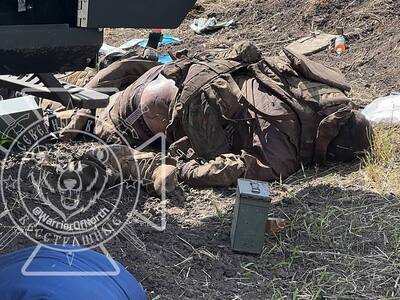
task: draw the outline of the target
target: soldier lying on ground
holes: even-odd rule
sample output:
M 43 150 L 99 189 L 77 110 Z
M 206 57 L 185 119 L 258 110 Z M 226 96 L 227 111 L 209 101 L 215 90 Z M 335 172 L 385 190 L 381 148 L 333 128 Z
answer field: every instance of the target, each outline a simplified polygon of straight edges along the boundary
M 234 184 L 239 177 L 270 181 L 286 178 L 304 166 L 323 163 L 327 161 L 338 162 L 351 161 L 369 148 L 372 129 L 367 120 L 359 113 L 347 95 L 351 88 L 340 72 L 312 61 L 302 55 L 285 50 L 283 56 L 262 58 L 259 49 L 247 42 L 240 42 L 231 49 L 220 51 L 210 51 L 190 58 L 186 57 L 165 65 L 143 60 L 133 59 L 117 62 L 99 72 L 86 87 L 106 87 L 127 88 L 113 95 L 107 108 L 95 111 L 99 121 L 94 130 L 95 134 L 111 143 L 119 143 L 115 130 L 123 131 L 132 148 L 158 133 L 166 133 L 171 156 L 179 159 L 178 168 L 179 178 L 191 186 L 200 187 L 227 186 Z M 83 129 L 87 120 L 77 112 L 60 137 L 66 140 L 73 138 L 67 129 Z M 126 166 L 124 173 L 130 174 L 131 164 L 122 161 Z M 167 175 L 171 177 L 176 169 L 171 169 Z M 121 151 L 128 151 L 120 147 Z

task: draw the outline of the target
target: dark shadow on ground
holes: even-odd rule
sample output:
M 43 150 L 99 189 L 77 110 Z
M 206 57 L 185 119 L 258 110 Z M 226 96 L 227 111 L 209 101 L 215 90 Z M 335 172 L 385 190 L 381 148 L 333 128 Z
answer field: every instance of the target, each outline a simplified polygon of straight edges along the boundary
M 400 213 L 398 199 L 391 195 L 381 195 L 358 189 L 350 190 L 324 184 L 302 190 L 292 197 L 286 198 L 283 203 L 270 209 L 268 214 L 289 219 L 290 225 L 287 230 L 276 238 L 267 238 L 263 254 L 259 256 L 239 254 L 230 250 L 230 232 L 233 198 L 221 198 L 215 203 L 224 208 L 217 212 L 214 204 L 208 199 L 199 197 L 186 204 L 192 207 L 208 206 L 208 213 L 212 217 L 201 217 L 206 212 L 201 210 L 197 218 L 187 212 L 186 215 L 169 217 L 166 231 L 162 233 L 155 232 L 147 227 L 137 226 L 138 234 L 147 246 L 146 252 L 138 252 L 133 249 L 121 252 L 124 244 L 130 246 L 122 237 L 120 241 L 115 240 L 109 247 L 117 258 L 122 260 L 142 281 L 147 290 L 168 299 L 175 299 L 180 296 L 187 299 L 200 298 L 214 299 L 219 298 L 232 299 L 238 294 L 243 299 L 264 299 L 297 294 L 308 298 L 328 296 L 351 297 L 378 297 L 395 291 L 395 272 L 399 271 L 388 258 L 397 261 L 400 235 L 400 228 L 397 220 Z
M 139 250 L 123 236 L 119 235 L 105 245 L 112 256 L 119 261 L 143 283 L 151 298 L 161 295 L 162 299 L 236 299 L 261 299 L 280 298 L 286 295 L 297 295 L 305 298 L 338 297 L 379 297 L 387 295 L 399 296 L 395 284 L 399 272 L 400 252 L 400 227 L 399 223 L 400 209 L 399 199 L 392 195 L 382 195 L 361 189 L 346 189 L 326 184 L 320 184 L 302 189 L 293 195 L 289 195 L 279 204 L 269 208 L 267 215 L 289 219 L 289 227 L 275 238 L 267 237 L 262 255 L 258 256 L 235 253 L 230 249 L 230 231 L 234 193 L 233 189 L 196 190 L 185 188 L 185 198 L 167 200 L 167 226 L 165 232 L 158 232 L 146 224 L 135 224 L 134 228 L 138 236 L 146 246 L 146 251 Z M 159 200 L 152 198 L 142 202 L 140 208 L 145 215 L 156 222 L 160 220 Z M 32 245 L 28 239 L 20 236 L 4 249 L 2 253 Z M 2 221 L 1 233 L 5 234 L 10 224 Z

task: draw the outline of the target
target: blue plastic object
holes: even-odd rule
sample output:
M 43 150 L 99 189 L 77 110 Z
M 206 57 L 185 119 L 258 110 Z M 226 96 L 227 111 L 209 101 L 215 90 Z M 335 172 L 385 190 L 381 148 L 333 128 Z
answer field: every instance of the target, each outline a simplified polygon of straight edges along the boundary
M 126 53 L 131 48 L 137 45 L 138 45 L 144 48 L 147 44 L 148 43 L 148 39 L 131 39 L 119 47 L 114 47 L 104 44 L 100 51 L 102 54 L 107 55 L 117 53 L 122 55 Z M 163 37 L 161 41 L 160 40 L 160 45 L 170 45 L 175 44 L 180 42 L 182 41 L 178 38 L 170 34 L 163 34 Z M 164 63 L 168 63 L 172 61 L 172 58 L 168 55 L 161 55 L 159 58 L 159 62 Z
M 172 62 L 173 61 L 170 55 L 162 55 L 160 56 L 158 61 L 165 64 L 166 63 Z
M 119 275 L 112 276 L 24 276 L 21 272 L 22 267 L 33 252 L 34 248 L 26 248 L 6 255 L 0 256 L 0 296 L 1 300 L 85 300 L 93 299 L 98 300 L 143 300 L 147 299 L 144 291 L 142 287 L 130 273 L 121 265 L 117 263 L 120 269 Z M 79 271 L 94 272 L 108 272 L 111 268 L 109 259 L 103 255 L 91 250 L 80 252 L 75 254 L 72 260 L 67 258 L 66 253 L 52 250 L 42 247 L 35 257 L 33 262 L 30 267 L 30 271 L 49 271 L 49 270 L 61 272 Z M 64 251 L 74 247 L 63 247 Z

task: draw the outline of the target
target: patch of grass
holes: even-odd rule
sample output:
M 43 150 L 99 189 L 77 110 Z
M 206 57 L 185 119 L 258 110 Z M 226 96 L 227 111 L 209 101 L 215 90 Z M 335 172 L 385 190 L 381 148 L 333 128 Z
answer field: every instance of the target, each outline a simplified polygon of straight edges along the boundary
M 333 277 L 333 275 L 328 272 L 324 271 L 319 272 L 321 273 L 314 274 L 312 275 L 312 279 L 302 287 L 299 291 L 295 291 L 293 299 L 313 299 L 311 300 L 323 299 L 323 298 L 326 293 L 325 289 L 328 283 Z
M 276 270 L 281 268 L 285 268 L 289 269 L 297 262 L 295 261 L 301 257 L 301 251 L 299 247 L 298 246 L 294 246 L 294 248 L 289 250 L 289 252 L 286 258 L 283 260 L 279 262 L 278 262 L 272 266 L 272 270 Z
M 366 163 L 372 163 L 377 164 L 377 163 L 385 165 L 389 164 L 394 161 L 395 147 L 394 141 L 400 137 L 400 129 L 396 127 L 390 127 L 386 128 L 382 127 L 377 127 L 374 131 L 374 138 L 372 142 L 372 151 L 366 155 Z
M 241 262 L 240 265 L 241 270 L 242 268 L 242 272 L 241 272 L 244 277 L 249 278 L 255 276 L 257 276 L 263 279 L 265 278 L 263 275 L 258 272 L 258 267 L 255 263 L 251 262 Z
M 396 127 L 379 127 L 374 130 L 374 138 L 371 144 L 371 152 L 366 153 L 361 163 L 362 171 L 368 186 L 382 192 L 387 192 L 395 194 L 400 194 L 400 169 L 399 158 L 400 128 Z
M 303 224 L 306 231 L 309 237 L 322 241 L 328 242 L 331 237 L 325 232 L 334 226 L 336 221 L 340 215 L 333 207 L 327 207 L 323 212 L 313 211 L 308 211 L 304 216 Z

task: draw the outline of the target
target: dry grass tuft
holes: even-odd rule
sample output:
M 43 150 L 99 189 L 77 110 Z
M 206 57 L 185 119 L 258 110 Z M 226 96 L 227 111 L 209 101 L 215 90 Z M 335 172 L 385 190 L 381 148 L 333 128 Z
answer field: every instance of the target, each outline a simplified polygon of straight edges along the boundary
M 378 191 L 387 193 L 400 194 L 400 188 L 399 184 L 400 180 L 400 164 L 398 156 L 400 148 L 399 144 L 400 142 L 400 128 L 396 127 L 377 127 L 375 131 L 371 152 L 367 153 L 363 159 L 361 164 L 362 168 L 361 172 L 364 176 L 365 181 L 368 187 Z

